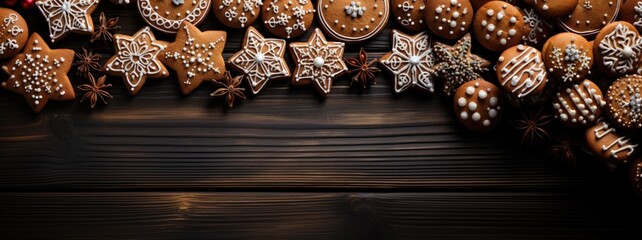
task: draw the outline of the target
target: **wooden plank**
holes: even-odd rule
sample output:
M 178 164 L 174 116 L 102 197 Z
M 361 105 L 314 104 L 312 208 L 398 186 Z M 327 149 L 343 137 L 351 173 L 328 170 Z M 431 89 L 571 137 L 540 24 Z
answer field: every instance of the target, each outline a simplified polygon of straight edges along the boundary
M 283 239 L 425 239 L 639 239 L 642 207 L 614 197 L 595 195 L 589 192 L 563 193 L 506 193 L 498 192 L 476 193 L 249 193 L 126 193 L 118 192 L 110 193 L 5 193 L 0 196 L 1 215 L 0 234 L 7 239 Z

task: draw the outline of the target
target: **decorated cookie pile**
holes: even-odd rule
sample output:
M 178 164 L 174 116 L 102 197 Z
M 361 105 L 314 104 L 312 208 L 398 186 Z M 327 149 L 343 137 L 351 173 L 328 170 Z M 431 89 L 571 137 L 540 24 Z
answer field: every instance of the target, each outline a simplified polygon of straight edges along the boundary
M 636 191 L 642 192 L 642 157 L 638 153 L 638 135 L 642 126 L 642 0 L 503 0 L 217 0 L 36 0 L 35 8 L 45 29 L 38 33 L 30 33 L 25 19 L 16 11 L 0 7 L 0 57 L 5 75 L 1 88 L 22 95 L 35 113 L 42 112 L 49 100 L 70 101 L 79 98 L 93 108 L 108 103 L 113 97 L 109 91 L 123 91 L 132 95 L 139 95 L 147 81 L 173 81 L 183 96 L 196 95 L 199 88 L 213 88 L 210 96 L 223 98 L 227 109 L 246 98 L 246 94 L 259 95 L 274 81 L 289 79 L 291 87 L 310 86 L 323 98 L 330 96 L 333 84 L 348 80 L 353 87 L 368 88 L 376 84 L 380 70 L 385 70 L 379 79 L 389 81 L 392 94 L 402 95 L 411 93 L 447 99 L 453 121 L 469 131 L 485 133 L 510 124 L 522 135 L 522 142 L 549 144 L 551 153 L 570 162 L 574 161 L 576 152 L 590 152 L 609 167 L 631 167 L 631 180 Z M 126 34 L 114 34 L 119 28 L 115 12 L 93 13 L 102 4 L 111 5 L 105 9 L 115 9 L 118 4 L 137 9 L 143 26 Z M 71 36 L 100 44 L 113 51 L 103 63 L 93 49 L 75 53 L 68 49 L 56 49 L 55 44 Z M 374 48 L 388 48 L 378 54 L 368 54 L 373 38 L 378 42 L 390 41 L 387 45 L 374 44 Z M 67 75 L 73 65 L 80 80 L 73 85 Z M 228 33 L 245 36 L 242 43 L 228 41 Z M 360 48 L 358 55 L 344 56 L 346 49 L 350 52 Z M 568 135 L 582 138 L 580 145 Z M 579 146 L 587 151 L 573 151 Z

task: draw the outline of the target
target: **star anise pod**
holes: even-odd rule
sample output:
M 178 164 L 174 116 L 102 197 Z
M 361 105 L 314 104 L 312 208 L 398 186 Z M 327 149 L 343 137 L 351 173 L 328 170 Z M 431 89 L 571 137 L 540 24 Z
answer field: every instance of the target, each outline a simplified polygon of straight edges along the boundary
M 94 54 L 92 50 L 88 52 L 84 47 L 83 49 L 83 53 L 76 53 L 76 58 L 80 59 L 73 64 L 77 67 L 77 75 L 83 75 L 88 78 L 91 73 L 91 70 L 99 71 L 101 67 L 99 63 L 98 62 L 100 59 L 100 55 L 96 54 Z
M 374 74 L 381 71 L 376 65 L 376 59 L 369 61 L 367 54 L 362 47 L 359 53 L 359 58 L 345 58 L 345 61 L 349 68 L 348 74 L 352 75 L 352 84 L 361 84 L 365 88 L 371 85 L 376 83 L 375 75 Z
M 108 104 L 106 98 L 114 98 L 111 94 L 105 90 L 113 85 L 109 84 L 105 84 L 106 76 L 100 77 L 96 83 L 96 81 L 92 74 L 88 75 L 89 84 L 85 84 L 78 86 L 78 89 L 85 93 L 81 101 L 82 102 L 86 100 L 90 101 L 91 108 L 95 107 L 99 98 L 104 104 Z
M 117 30 L 121 27 L 117 25 L 118 23 L 119 17 L 106 19 L 104 12 L 101 12 L 99 19 L 100 25 L 96 25 L 90 41 L 92 43 L 102 38 L 104 42 L 112 42 L 113 40 L 113 35 L 111 31 Z
M 214 97 L 222 96 L 226 96 L 226 101 L 229 107 L 232 108 L 236 98 L 247 99 L 244 93 L 245 89 L 240 87 L 242 80 L 244 76 L 242 75 L 232 78 L 229 70 L 225 75 L 225 82 L 220 82 L 216 81 L 215 84 L 218 84 L 222 86 L 212 93 L 210 95 Z
M 545 127 L 547 125 L 553 120 L 553 116 L 545 113 L 543 108 L 540 108 L 536 113 L 530 110 L 526 110 L 522 111 L 520 119 L 516 120 L 511 123 L 514 128 L 522 131 L 521 146 L 523 146 L 528 139 L 529 142 L 529 147 L 532 146 L 533 141 L 537 139 L 550 139 L 551 137 Z
M 565 162 L 571 167 L 574 168 L 576 164 L 575 150 L 580 146 L 580 142 L 577 138 L 567 133 L 564 132 L 560 134 L 553 137 L 554 143 L 549 147 L 548 152 L 557 160 L 561 160 Z

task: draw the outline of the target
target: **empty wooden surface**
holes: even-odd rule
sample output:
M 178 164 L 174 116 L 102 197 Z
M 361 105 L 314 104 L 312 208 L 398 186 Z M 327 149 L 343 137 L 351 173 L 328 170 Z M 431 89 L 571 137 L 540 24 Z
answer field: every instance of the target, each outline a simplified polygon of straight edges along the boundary
M 416 93 L 393 96 L 388 75 L 379 74 L 376 86 L 363 91 L 350 87 L 347 77 L 337 80 L 328 99 L 320 101 L 311 88 L 290 88 L 287 81 L 269 83 L 262 93 L 228 111 L 223 108 L 221 100 L 208 97 L 215 85 L 207 83 L 189 96 L 181 97 L 175 78 L 151 79 L 136 97 L 128 96 L 120 78 L 109 78 L 115 98 L 106 106 L 90 111 L 86 103 L 72 102 L 63 103 L 53 102 L 39 115 L 33 114 L 21 96 L 0 90 L 0 239 L 443 239 L 640 239 L 642 226 L 642 201 L 632 195 L 618 174 L 604 171 L 588 157 L 579 158 L 581 168 L 572 171 L 561 168 L 539 149 L 528 151 L 516 147 L 517 138 L 506 125 L 492 134 L 480 135 L 461 130 L 452 115 L 450 101 L 439 94 L 431 97 Z M 108 17 L 120 17 L 121 33 L 130 35 L 145 25 L 133 6 L 120 7 L 104 2 L 93 15 L 95 20 L 101 11 L 106 11 Z M 89 36 L 71 35 L 52 48 L 92 49 L 101 54 L 103 63 L 113 52 L 113 46 L 100 43 L 89 43 Z M 244 32 L 221 28 L 212 15 L 200 28 L 228 30 L 226 58 L 239 50 Z M 391 23 L 384 33 L 364 46 L 373 58 L 390 50 L 390 30 L 396 26 Z M 47 36 L 43 18 L 35 12 L 26 13 L 31 30 Z M 347 56 L 355 56 L 359 46 L 349 46 Z M 73 84 L 78 85 L 84 82 L 71 71 Z M 157 34 L 160 39 L 171 40 L 171 36 Z

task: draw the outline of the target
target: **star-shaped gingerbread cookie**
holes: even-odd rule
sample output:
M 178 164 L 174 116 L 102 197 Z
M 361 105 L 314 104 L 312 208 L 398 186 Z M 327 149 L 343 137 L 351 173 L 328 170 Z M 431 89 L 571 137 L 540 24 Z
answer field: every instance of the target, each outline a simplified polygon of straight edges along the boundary
M 168 44 L 157 40 L 149 27 L 145 27 L 132 36 L 116 34 L 114 43 L 116 54 L 108 60 L 103 69 L 108 74 L 122 77 L 129 92 L 133 95 L 137 94 L 145 83 L 147 78 L 160 78 L 169 76 L 167 69 L 163 66 L 158 57 L 160 53 Z
M 436 42 L 433 47 L 436 55 L 438 59 L 438 63 L 435 67 L 438 76 L 444 80 L 444 92 L 449 96 L 455 92 L 459 86 L 466 82 L 480 78 L 479 73 L 486 71 L 491 64 L 490 62 L 478 56 L 471 53 L 471 43 L 472 45 L 470 34 L 468 33 L 457 42 L 453 47 L 439 42 Z
M 393 36 L 392 51 L 383 56 L 380 60 L 381 64 L 390 72 L 394 75 L 394 88 L 396 93 L 400 93 L 412 87 L 419 89 L 426 92 L 434 93 L 434 77 L 435 73 L 433 69 L 435 59 L 432 48 L 430 35 L 426 32 L 420 33 L 414 36 L 410 36 L 393 29 Z
M 229 66 L 235 70 L 243 73 L 246 77 L 253 93 L 256 94 L 262 89 L 269 80 L 285 78 L 290 77 L 290 71 L 288 66 L 283 57 L 286 49 L 286 41 L 281 39 L 264 38 L 255 28 L 249 27 L 243 43 L 243 49 L 231 57 L 228 61 Z
M 2 68 L 9 76 L 7 82 L 2 83 L 3 88 L 16 93 L 24 95 L 28 103 L 37 114 L 43 109 L 49 100 L 62 101 L 71 101 L 75 99 L 75 93 L 67 74 L 73 62 L 74 54 L 74 50 L 64 49 L 51 50 L 38 33 L 33 33 L 27 42 L 23 53 L 17 55 L 2 66 Z
M 343 59 L 345 44 L 341 42 L 328 42 L 322 33 L 317 27 L 307 42 L 300 42 L 290 43 L 290 50 L 296 64 L 296 68 L 292 80 L 292 85 L 302 85 L 313 84 L 322 96 L 327 96 L 330 91 L 333 79 L 347 71 L 347 67 Z
M 178 31 L 175 41 L 167 46 L 161 53 L 160 59 L 163 64 L 176 71 L 182 93 L 187 95 L 197 88 L 203 81 L 215 80 L 219 81 L 223 79 L 226 71 L 225 64 L 222 54 L 226 41 L 227 35 L 225 31 L 208 31 L 202 32 L 192 24 L 188 22 L 183 22 Z
M 35 4 L 48 22 L 51 41 L 54 42 L 72 32 L 90 34 L 94 32 L 91 14 L 97 7 L 100 0 L 38 0 Z

